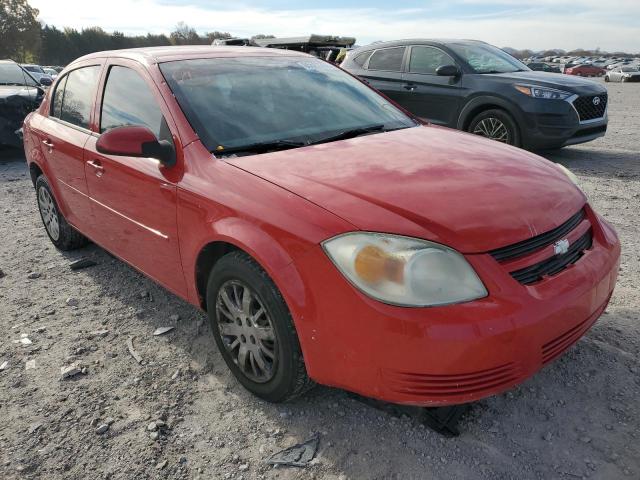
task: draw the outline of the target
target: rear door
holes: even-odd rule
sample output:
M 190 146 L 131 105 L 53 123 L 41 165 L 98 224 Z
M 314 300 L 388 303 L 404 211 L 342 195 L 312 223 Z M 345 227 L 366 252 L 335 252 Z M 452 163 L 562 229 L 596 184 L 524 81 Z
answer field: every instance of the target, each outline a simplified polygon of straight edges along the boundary
M 56 83 L 50 104 L 50 111 L 35 124 L 34 132 L 41 143 L 41 150 L 46 160 L 50 182 L 54 183 L 61 209 L 67 220 L 87 235 L 91 235 L 91 209 L 87 197 L 88 193 L 84 170 L 83 149 L 91 134 L 92 114 L 102 65 L 102 61 L 98 60 L 81 66 L 69 72 Z
M 177 225 L 177 183 L 183 170 L 179 152 L 177 165 L 171 168 L 165 168 L 155 159 L 101 154 L 96 149 L 97 136 L 90 138 L 85 147 L 85 168 L 91 204 L 99 233 L 98 240 L 103 246 L 179 295 L 186 295 L 186 287 L 179 252 Z M 99 103 L 96 109 L 100 134 L 111 128 L 128 125 L 142 125 L 147 127 L 161 140 L 169 140 L 179 150 L 177 131 L 167 108 L 156 86 L 143 67 L 136 62 L 123 59 L 110 59 L 107 66 Z
M 378 90 L 391 99 L 403 105 L 409 91 L 403 87 L 404 82 L 402 76 L 406 47 L 403 46 L 399 47 L 392 47 L 375 50 L 369 57 L 364 66 L 364 71 L 360 76 L 370 85 Z
M 405 104 L 406 108 L 417 116 L 436 124 L 448 126 L 455 128 L 465 92 L 462 86 L 462 77 L 438 76 L 435 71 L 441 66 L 450 65 L 456 65 L 455 60 L 445 52 L 436 46 L 410 46 L 406 71 L 402 76 L 404 83 L 404 88 L 408 89 L 410 93 Z

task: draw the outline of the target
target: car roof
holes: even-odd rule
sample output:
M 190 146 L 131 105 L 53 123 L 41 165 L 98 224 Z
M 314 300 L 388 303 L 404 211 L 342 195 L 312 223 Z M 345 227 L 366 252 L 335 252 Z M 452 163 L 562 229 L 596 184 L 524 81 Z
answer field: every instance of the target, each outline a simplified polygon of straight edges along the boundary
M 256 56 L 310 56 L 304 53 L 286 50 L 256 47 L 238 46 L 184 45 L 186 46 L 167 46 L 126 49 L 95 52 L 76 59 L 73 63 L 96 58 L 116 57 L 131 59 L 147 65 L 158 63 L 187 59 L 225 57 Z
M 417 45 L 425 44 L 423 45 L 445 46 L 449 44 L 468 45 L 486 44 L 486 42 L 469 39 L 429 39 L 419 38 L 417 39 L 406 39 L 381 42 L 377 42 L 360 47 L 356 50 L 360 51 L 383 48 L 400 46 Z

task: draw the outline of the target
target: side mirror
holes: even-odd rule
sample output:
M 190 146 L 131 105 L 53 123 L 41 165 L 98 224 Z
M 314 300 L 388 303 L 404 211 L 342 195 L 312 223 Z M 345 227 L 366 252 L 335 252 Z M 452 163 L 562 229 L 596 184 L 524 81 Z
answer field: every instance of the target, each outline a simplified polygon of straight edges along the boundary
M 39 83 L 41 84 L 39 85 L 45 86 L 47 87 L 52 85 L 53 81 L 52 77 L 48 76 L 49 75 L 45 75 L 41 77 Z
M 176 163 L 176 156 L 174 147 L 169 141 L 165 140 L 159 141 L 154 134 L 149 128 L 142 126 L 123 126 L 110 129 L 101 134 L 96 144 L 96 148 L 98 152 L 109 155 L 140 157 L 146 157 L 159 160 L 161 164 L 167 167 L 173 167 Z
M 460 75 L 461 73 L 460 69 L 455 65 L 445 65 L 438 67 L 436 70 L 436 74 L 439 76 L 443 76 L 456 77 Z

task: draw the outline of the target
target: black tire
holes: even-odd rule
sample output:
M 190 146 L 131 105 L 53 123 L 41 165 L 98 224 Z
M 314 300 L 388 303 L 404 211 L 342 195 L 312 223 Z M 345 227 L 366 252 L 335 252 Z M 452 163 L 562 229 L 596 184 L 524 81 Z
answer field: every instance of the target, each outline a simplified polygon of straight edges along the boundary
M 610 79 L 608 75 L 605 75 L 604 80 L 606 82 L 610 82 Z
M 518 147 L 522 146 L 518 128 L 514 120 L 506 111 L 498 109 L 490 109 L 477 114 L 468 125 L 467 132 L 476 134 L 500 141 L 504 143 Z M 506 138 L 504 141 L 493 138 L 489 135 L 485 135 L 478 132 L 484 124 L 490 123 L 492 119 L 494 119 L 501 123 L 505 128 L 506 132 Z
M 228 367 L 241 384 L 254 395 L 270 402 L 284 402 L 300 396 L 316 384 L 308 377 L 297 335 L 290 312 L 281 294 L 269 276 L 251 257 L 243 252 L 236 251 L 225 255 L 216 263 L 209 276 L 207 287 L 207 307 L 210 324 L 217 346 Z M 258 382 L 248 377 L 235 362 L 220 333 L 217 303 L 219 291 L 230 282 L 240 282 L 248 287 L 266 310 L 275 334 L 274 350 L 277 354 L 273 367 L 272 376 L 268 381 Z
M 70 225 L 68 223 L 60 211 L 52 191 L 44 175 L 40 175 L 37 179 L 35 184 L 36 198 L 41 218 L 46 232 L 54 246 L 60 250 L 65 251 L 72 250 L 83 247 L 89 242 L 88 239 Z M 47 213 L 41 199 L 41 195 L 46 194 L 51 200 L 49 213 L 54 216 L 58 223 L 57 236 L 55 231 L 52 232 L 45 219 Z

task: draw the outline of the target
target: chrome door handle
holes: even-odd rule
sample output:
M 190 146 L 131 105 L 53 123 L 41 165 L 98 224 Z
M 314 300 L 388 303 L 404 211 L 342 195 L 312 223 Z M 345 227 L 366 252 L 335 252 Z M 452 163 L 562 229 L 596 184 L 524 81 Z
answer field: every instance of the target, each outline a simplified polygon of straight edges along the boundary
M 46 140 L 42 140 L 42 142 L 49 150 L 50 151 L 54 148 L 54 144 L 48 139 L 44 139 Z
M 87 161 L 87 165 L 93 168 L 95 171 L 96 176 L 101 177 L 104 172 L 104 168 L 99 160 L 91 160 Z
M 416 85 L 414 84 L 406 84 L 402 87 L 405 89 L 410 91 L 414 91 L 416 89 Z

